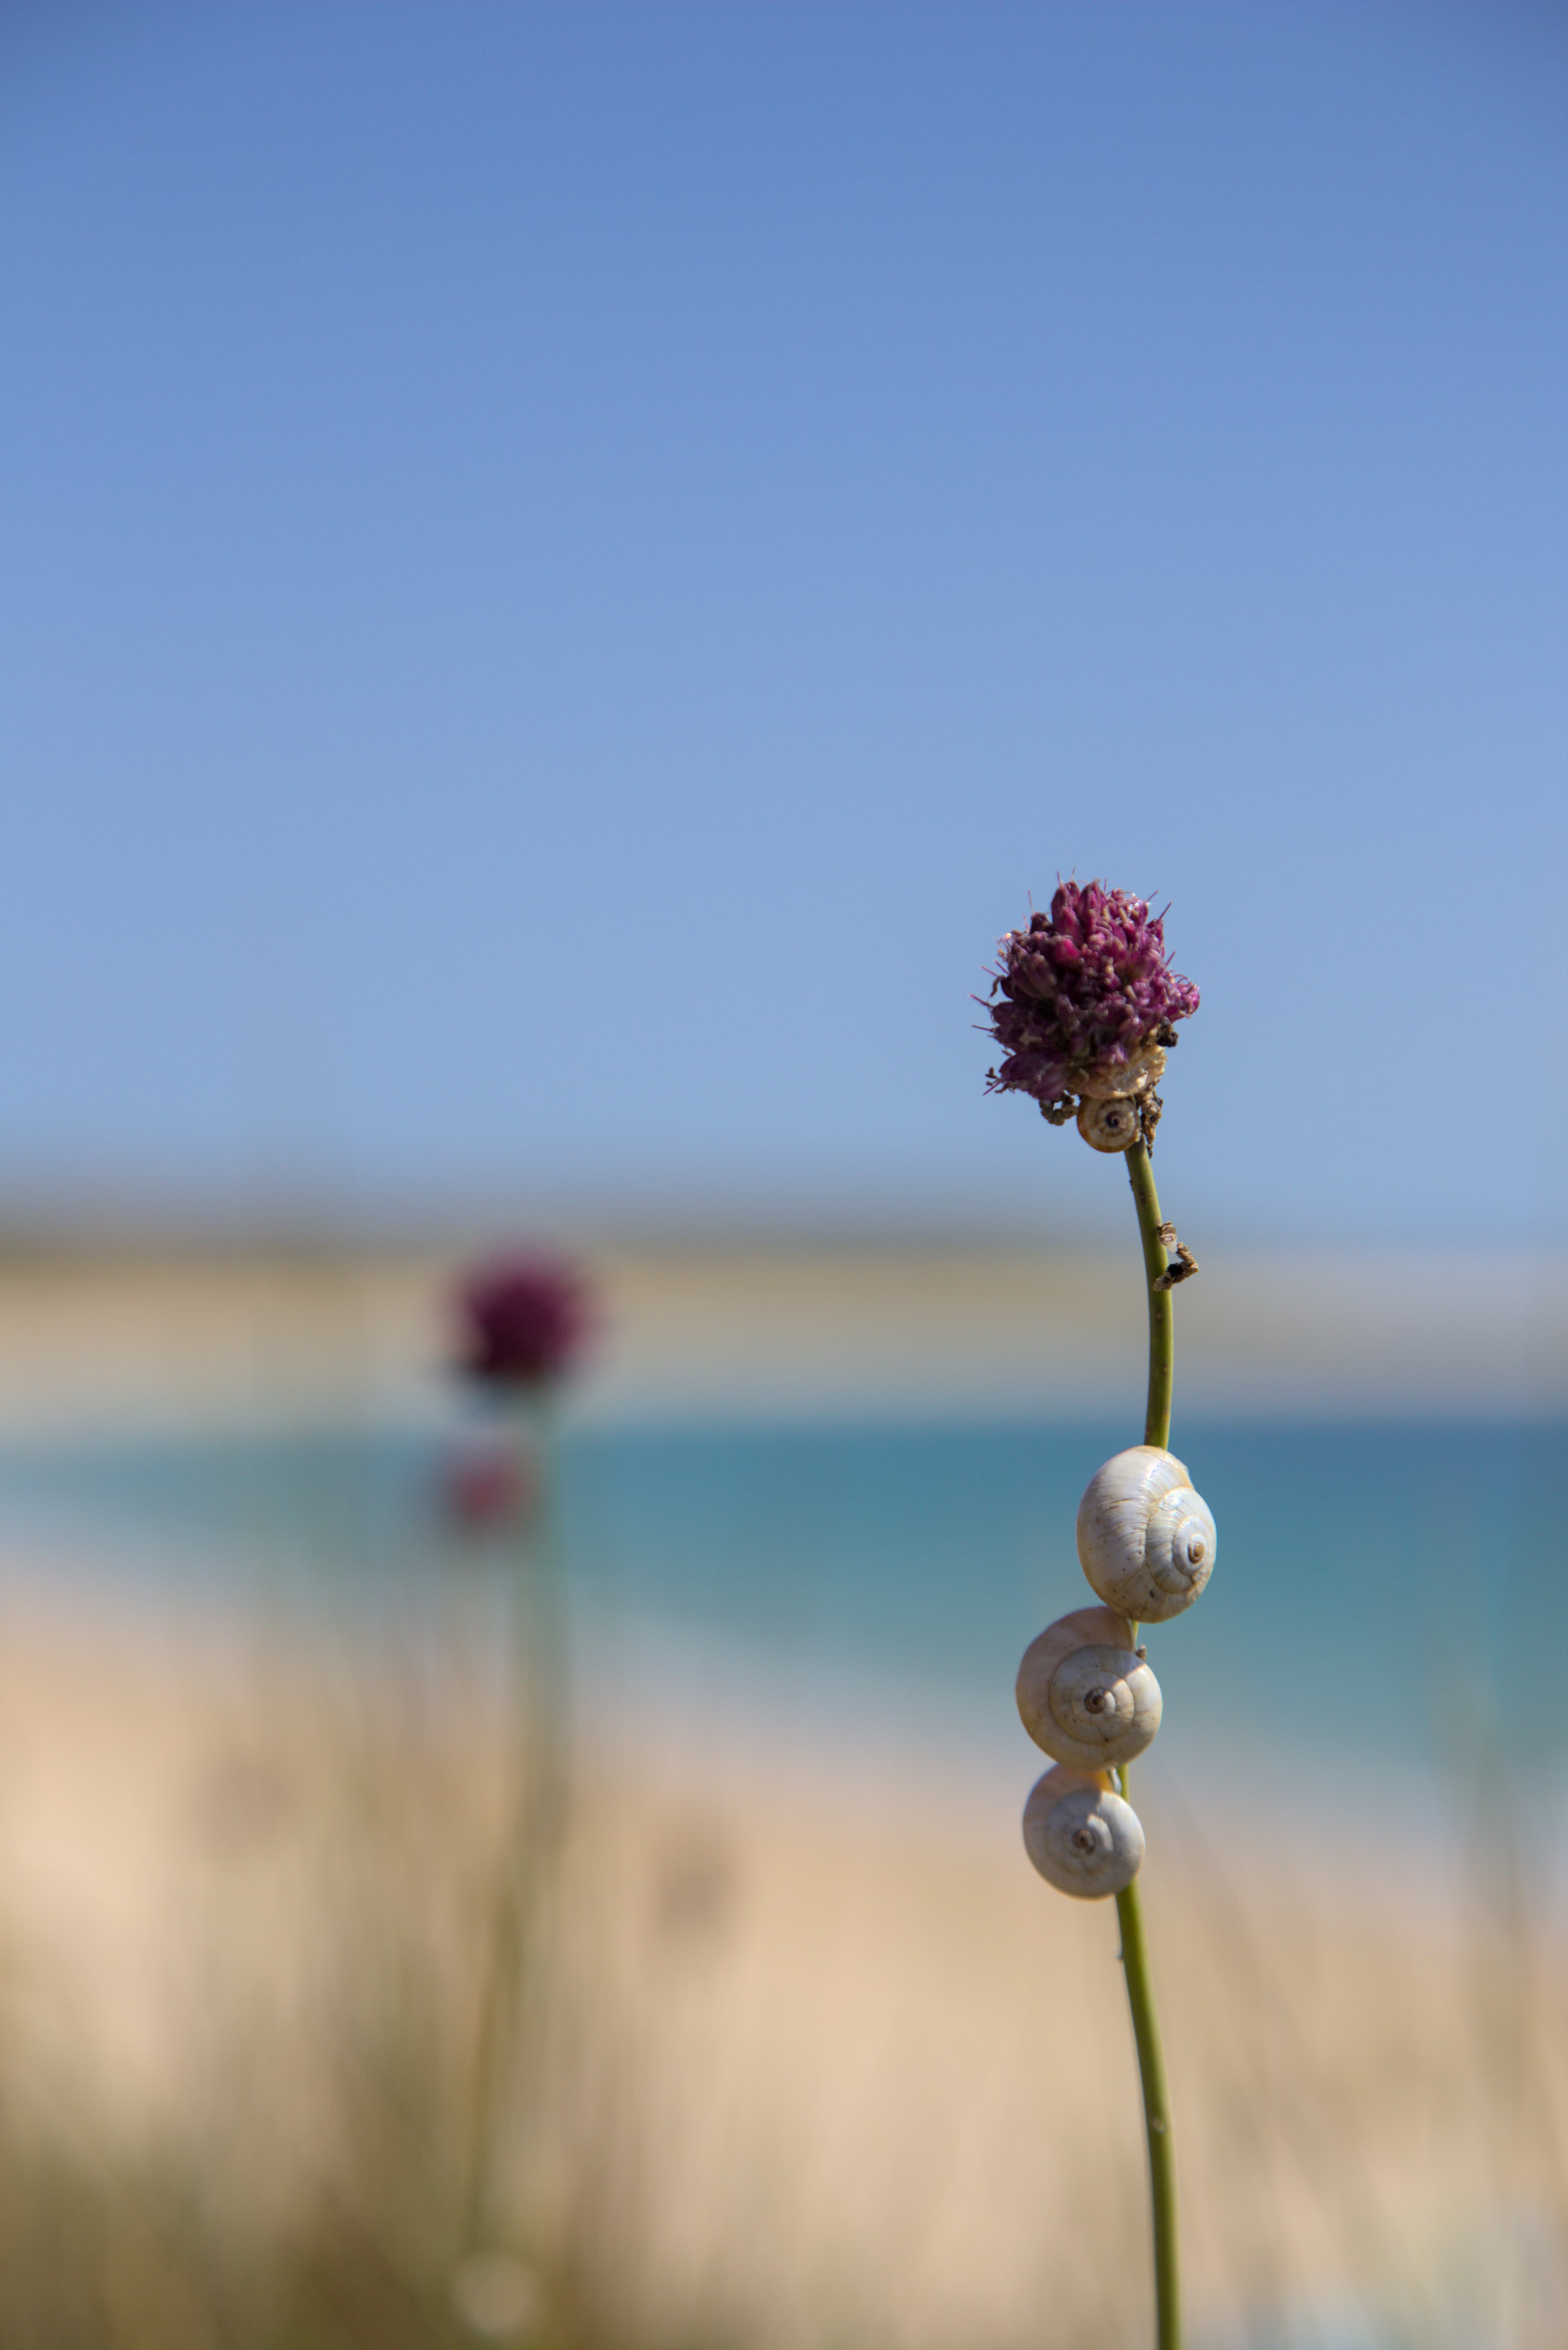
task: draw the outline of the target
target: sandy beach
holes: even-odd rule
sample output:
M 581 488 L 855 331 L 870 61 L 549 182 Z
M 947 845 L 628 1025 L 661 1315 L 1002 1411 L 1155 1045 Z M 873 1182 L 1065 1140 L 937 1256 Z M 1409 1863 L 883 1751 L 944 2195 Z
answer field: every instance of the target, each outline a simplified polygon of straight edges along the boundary
M 526 2056 L 510 2104 L 505 2163 L 519 2225 L 588 2334 L 653 2343 L 1130 2345 L 1144 2338 L 1148 2291 L 1138 2109 L 1110 1907 L 1064 1901 L 1032 1877 L 1006 1819 L 960 1786 L 940 1801 L 941 1761 L 858 1780 L 766 1742 L 721 1752 L 592 1720 L 580 1727 L 566 1840 Z M 364 1655 L 267 1630 L 12 1598 L 0 1647 L 0 1913 L 8 1961 L 9 2169 L 32 2180 L 84 2160 L 108 2177 L 78 2254 L 110 2266 L 148 2174 L 193 2182 L 252 2260 L 275 2258 L 346 2210 L 405 2301 L 441 2288 L 442 2211 L 461 2137 L 476 1950 L 503 1837 L 508 1743 L 476 1619 L 460 1595 L 440 1642 Z M 1369 1893 L 1366 1869 L 1276 1848 L 1251 1825 L 1150 1806 L 1147 1884 L 1176 2094 L 1194 2340 L 1557 2345 L 1568 2282 L 1563 2131 L 1568 2119 L 1562 1929 L 1509 1880 Z M 119 2350 L 226 2339 L 172 2250 L 144 2290 L 106 2286 L 100 2341 Z M 29 2254 L 0 2288 L 11 2341 L 39 2287 Z
M 456 2213 L 473 2116 L 473 2036 L 487 1926 L 510 1843 L 515 1724 L 495 1669 L 495 1609 L 469 1586 L 354 1638 L 213 1591 L 172 1607 L 14 1536 L 0 1566 L 0 1908 L 10 2089 L 0 2144 L 0 2340 L 109 2350 L 244 2350 L 279 2341 L 395 2350 L 481 2339 L 771 2350 L 1130 2350 L 1147 2335 L 1142 2131 L 1111 1908 L 1055 1897 L 1029 1872 L 1016 1834 L 1031 1750 L 999 1771 L 953 1744 L 916 1702 L 846 1738 L 724 1675 L 719 1652 L 629 1648 L 642 1678 L 583 1677 L 568 1810 L 495 2152 L 504 2205 L 483 2269 Z M 1147 1892 L 1176 2096 L 1192 2340 L 1206 2348 L 1561 2350 L 1568 2287 L 1568 1969 L 1527 1790 L 1476 1785 L 1473 1830 L 1435 1846 L 1391 1776 L 1355 1783 L 1325 1762 L 1286 1787 L 1142 1777 Z M 1016 1250 L 602 1249 L 591 1254 L 606 1337 L 579 1403 L 586 1419 L 1120 1406 L 1141 1380 L 1140 1298 L 1124 1263 Z M 0 1267 L 0 1425 L 14 1437 L 430 1415 L 449 1408 L 441 1312 L 455 1255 L 103 1252 L 12 1257 Z M 1251 1412 L 1547 1411 L 1565 1397 L 1562 1263 L 1409 1258 L 1209 1267 L 1180 1300 L 1184 1394 Z
M 953 1411 L 1023 1414 L 1122 1409 L 1142 1390 L 1143 1300 L 1133 1258 L 1019 1245 L 653 1244 L 597 1243 L 579 1253 L 600 1304 L 600 1341 L 576 1405 L 586 1416 Z M 464 1252 L 244 1248 L 158 1252 L 131 1248 L 15 1250 L 0 1257 L 0 1428 L 251 1418 L 316 1411 L 417 1412 L 436 1409 L 447 1371 L 446 1302 Z M 1527 1252 L 1210 1252 L 1179 1298 L 1182 1399 L 1188 1411 L 1351 1418 L 1479 1414 L 1561 1415 L 1568 1407 L 1568 1255 Z

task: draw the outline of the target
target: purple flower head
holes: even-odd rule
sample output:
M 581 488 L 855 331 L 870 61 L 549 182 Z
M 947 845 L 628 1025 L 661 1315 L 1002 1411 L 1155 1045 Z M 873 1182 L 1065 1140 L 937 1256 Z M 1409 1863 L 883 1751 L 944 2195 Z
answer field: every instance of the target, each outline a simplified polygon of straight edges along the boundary
M 557 1380 L 573 1366 L 588 1335 L 591 1318 L 588 1296 L 581 1278 L 570 1268 L 551 1258 L 530 1255 L 495 1261 L 478 1268 L 464 1283 L 458 1301 L 462 1332 L 461 1368 L 480 1384 L 499 1388 L 538 1388 Z
M 989 1074 L 988 1089 L 1028 1092 L 1048 1111 L 1058 1107 L 1097 1071 L 1120 1069 L 1147 1038 L 1172 1043 L 1171 1024 L 1196 1012 L 1200 997 L 1193 983 L 1170 972 L 1162 917 L 1151 916 L 1146 901 L 1098 881 L 1059 884 L 1048 914 L 1034 912 L 1027 929 L 1010 931 L 1000 941 L 1001 957 L 989 1005 L 991 1031 L 1006 1057 Z

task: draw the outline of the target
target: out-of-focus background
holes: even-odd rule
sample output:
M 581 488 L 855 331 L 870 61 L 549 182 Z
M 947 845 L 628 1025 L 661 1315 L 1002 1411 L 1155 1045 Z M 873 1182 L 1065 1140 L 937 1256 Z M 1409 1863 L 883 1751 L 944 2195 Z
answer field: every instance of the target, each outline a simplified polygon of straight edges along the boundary
M 1220 1562 L 1200 1608 L 1151 1638 L 1166 1722 L 1136 1781 L 1179 2131 L 1193 2350 L 1561 2350 L 1568 2336 L 1568 2057 L 1557 1608 L 1568 1556 L 1568 1246 L 1563 1238 L 1568 16 L 1552 5 L 11 5 L 0 20 L 0 447 L 8 807 L 0 891 L 0 2342 L 10 2350 L 422 2350 L 485 2339 L 559 2350 L 1117 2350 L 1149 2334 L 1140 2122 L 1110 1910 L 1061 1900 L 1028 1871 L 1016 1819 L 1036 1765 L 1010 1693 L 1025 1641 L 1085 1596 L 1071 1528 L 1088 1473 L 1142 1430 L 1142 1285 L 1123 1170 L 983 1086 L 992 941 L 1074 871 L 1148 894 L 1204 1001 L 1171 1063 L 1156 1173 L 1201 1275 L 1179 1292 L 1176 1445 L 1219 1518 Z M 462 1278 L 517 1249 L 577 1268 L 594 1324 L 545 1421 L 460 1377 Z

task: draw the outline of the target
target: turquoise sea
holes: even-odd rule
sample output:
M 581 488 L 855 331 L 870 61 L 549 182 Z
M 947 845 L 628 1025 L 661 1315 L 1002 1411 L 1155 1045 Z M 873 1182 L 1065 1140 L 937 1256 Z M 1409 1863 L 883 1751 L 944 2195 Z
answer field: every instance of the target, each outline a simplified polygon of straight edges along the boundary
M 1072 1547 L 1075 1510 L 1086 1477 L 1127 1435 L 1109 1423 L 597 1426 L 567 1431 L 560 1451 L 562 1543 L 589 1651 L 627 1626 L 658 1633 L 653 1650 L 630 1640 L 623 1655 L 732 1659 L 788 1712 L 860 1687 L 912 1702 L 927 1692 L 947 1722 L 1011 1722 L 1010 1688 L 1021 1648 L 1049 1617 L 1088 1601 Z M 1542 1659 L 1568 1570 L 1563 1511 L 1568 1426 L 1554 1424 L 1282 1425 L 1191 1421 L 1175 1440 L 1219 1522 L 1218 1565 L 1198 1610 L 1147 1635 L 1172 1727 L 1189 1743 L 1362 1763 L 1446 1764 L 1500 1737 L 1517 1760 L 1549 1763 L 1565 1743 Z M 481 1563 L 496 1538 L 454 1534 L 439 1504 L 451 1431 L 344 1428 L 10 1441 L 0 1447 L 0 1533 L 13 1577 L 151 1587 L 171 1602 L 242 1599 L 404 1619 Z

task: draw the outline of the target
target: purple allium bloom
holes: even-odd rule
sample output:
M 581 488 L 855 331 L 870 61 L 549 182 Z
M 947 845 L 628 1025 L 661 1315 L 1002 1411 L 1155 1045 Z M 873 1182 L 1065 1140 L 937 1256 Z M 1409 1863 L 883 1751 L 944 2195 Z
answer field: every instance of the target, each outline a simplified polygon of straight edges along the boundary
M 1049 914 L 1034 912 L 1027 929 L 1011 931 L 1000 941 L 1001 959 L 993 982 L 990 1030 L 1006 1055 L 988 1077 L 990 1091 L 1023 1090 L 1048 1110 L 1058 1106 L 1096 1069 L 1119 1069 L 1146 1038 L 1158 1035 L 1169 1043 L 1169 1024 L 1190 1015 L 1199 1005 L 1197 986 L 1169 971 L 1162 917 L 1151 917 L 1146 901 L 1098 881 L 1066 881 L 1055 890 Z
M 464 1284 L 458 1300 L 462 1336 L 461 1367 L 483 1385 L 504 1388 L 537 1388 L 556 1380 L 571 1367 L 588 1334 L 591 1317 L 587 1290 L 578 1274 L 559 1262 L 542 1256 L 521 1256 L 490 1263 L 477 1270 Z

